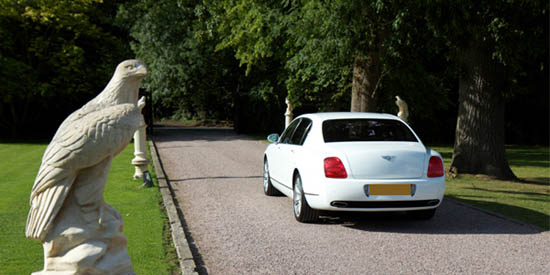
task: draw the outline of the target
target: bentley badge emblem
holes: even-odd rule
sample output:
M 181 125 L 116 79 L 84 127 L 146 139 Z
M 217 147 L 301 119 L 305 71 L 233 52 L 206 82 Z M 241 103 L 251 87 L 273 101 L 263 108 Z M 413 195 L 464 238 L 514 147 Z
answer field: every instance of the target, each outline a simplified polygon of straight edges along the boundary
M 395 160 L 395 158 L 397 157 L 393 156 L 385 155 L 387 156 L 382 156 L 382 158 L 386 160 L 391 162 L 391 161 Z

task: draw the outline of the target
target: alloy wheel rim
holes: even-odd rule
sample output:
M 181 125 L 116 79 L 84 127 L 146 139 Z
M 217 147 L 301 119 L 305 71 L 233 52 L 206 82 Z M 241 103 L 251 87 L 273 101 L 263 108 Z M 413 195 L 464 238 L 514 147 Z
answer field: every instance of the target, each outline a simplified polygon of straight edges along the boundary
M 296 183 L 294 187 L 294 192 L 293 196 L 294 204 L 294 210 L 296 217 L 299 217 L 301 212 L 302 202 L 301 186 L 301 182 L 299 178 L 297 178 L 296 181 Z

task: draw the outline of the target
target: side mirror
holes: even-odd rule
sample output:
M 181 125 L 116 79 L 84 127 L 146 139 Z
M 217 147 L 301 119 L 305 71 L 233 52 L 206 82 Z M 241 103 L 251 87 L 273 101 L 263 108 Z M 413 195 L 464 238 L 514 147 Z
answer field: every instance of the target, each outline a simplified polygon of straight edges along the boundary
M 270 134 L 267 138 L 268 141 L 274 143 L 278 143 L 279 137 L 279 135 L 275 133 L 274 134 Z

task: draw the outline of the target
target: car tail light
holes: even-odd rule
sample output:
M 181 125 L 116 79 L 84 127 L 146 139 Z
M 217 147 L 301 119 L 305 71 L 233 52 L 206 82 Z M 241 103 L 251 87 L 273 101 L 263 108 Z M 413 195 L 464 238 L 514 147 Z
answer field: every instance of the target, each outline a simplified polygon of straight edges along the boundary
M 427 173 L 427 177 L 440 177 L 444 175 L 444 171 L 443 164 L 441 158 L 440 158 L 436 156 L 432 156 L 429 161 L 429 164 Z
M 324 159 L 324 166 L 325 176 L 328 178 L 347 178 L 347 174 L 344 166 L 341 160 L 337 157 L 329 157 Z

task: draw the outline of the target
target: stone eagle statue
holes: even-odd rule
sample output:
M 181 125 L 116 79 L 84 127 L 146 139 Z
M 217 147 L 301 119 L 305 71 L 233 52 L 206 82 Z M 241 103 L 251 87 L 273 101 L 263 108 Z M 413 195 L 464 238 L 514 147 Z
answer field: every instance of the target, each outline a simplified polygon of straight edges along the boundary
M 397 115 L 399 118 L 406 122 L 408 122 L 409 113 L 408 108 L 408 104 L 398 96 L 395 96 L 396 100 L 395 102 L 399 109 L 399 111 Z
M 144 64 L 137 60 L 126 60 L 118 65 L 112 78 L 102 92 L 64 120 L 43 155 L 42 162 L 30 194 L 30 209 L 27 220 L 26 229 L 26 237 L 39 240 L 43 243 L 45 258 L 44 270 L 38 274 L 54 274 L 53 270 L 68 272 L 67 274 L 133 274 L 126 246 L 127 239 L 122 233 L 122 223 L 120 214 L 103 201 L 103 193 L 113 157 L 123 150 L 131 140 L 140 123 L 141 109 L 144 104 L 143 99 L 138 103 L 138 89 L 141 82 L 148 72 Z

